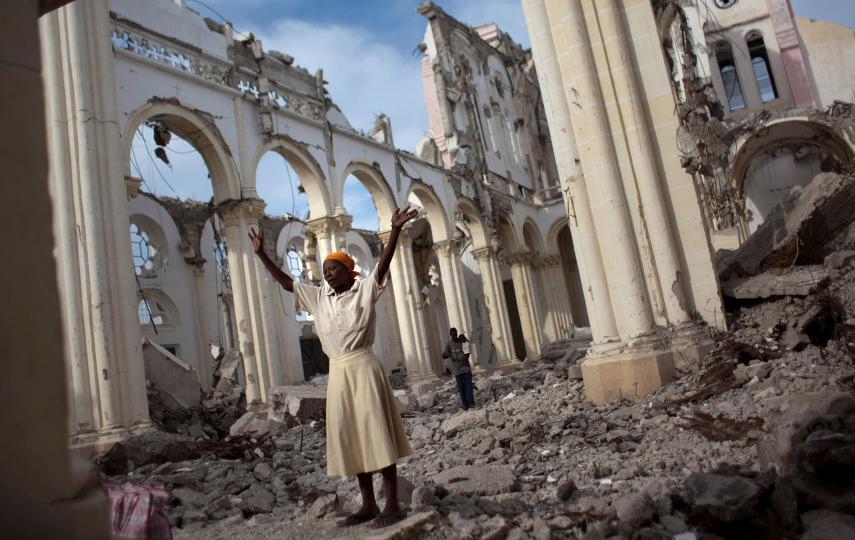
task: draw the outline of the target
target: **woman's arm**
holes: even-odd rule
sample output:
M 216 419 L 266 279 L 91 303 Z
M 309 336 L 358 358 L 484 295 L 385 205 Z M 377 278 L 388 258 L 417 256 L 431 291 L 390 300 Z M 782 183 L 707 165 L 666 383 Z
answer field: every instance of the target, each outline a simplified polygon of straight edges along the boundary
M 403 210 L 396 209 L 392 218 L 392 226 L 390 236 L 378 263 L 376 278 L 378 283 L 382 283 L 388 271 L 392 259 L 394 255 L 398 239 L 401 229 L 405 223 L 418 216 L 418 209 L 412 209 L 408 206 Z
M 257 233 L 252 227 L 249 234 L 253 247 L 254 251 L 261 261 L 277 282 L 279 282 L 286 291 L 293 292 L 293 278 L 279 268 L 269 257 L 264 250 L 263 245 L 263 231 L 260 227 Z

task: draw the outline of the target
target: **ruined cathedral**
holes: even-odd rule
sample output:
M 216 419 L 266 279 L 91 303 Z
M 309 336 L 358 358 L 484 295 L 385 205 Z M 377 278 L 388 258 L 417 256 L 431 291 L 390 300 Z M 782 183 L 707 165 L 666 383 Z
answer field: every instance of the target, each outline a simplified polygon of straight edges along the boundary
M 59 508 L 43 537 L 73 526 L 73 537 L 105 537 L 85 516 L 100 516 L 107 506 L 82 462 L 136 436 L 181 428 L 180 434 L 214 444 L 230 433 L 208 425 L 211 412 L 300 428 L 320 419 L 328 364 L 312 316 L 274 281 L 253 253 L 249 230 L 263 230 L 266 250 L 297 281 L 322 284 L 321 264 L 330 252 L 345 251 L 366 274 L 380 259 L 394 210 L 410 205 L 419 212 L 399 238 L 387 292 L 380 298 L 374 351 L 389 375 L 405 415 L 432 415 L 447 381 L 442 353 L 452 326 L 470 338 L 472 367 L 484 401 L 514 403 L 520 389 L 498 382 L 559 365 L 538 383 L 575 384 L 577 407 L 608 407 L 645 400 L 707 368 L 736 322 L 734 303 L 809 294 L 756 292 L 779 286 L 780 270 L 760 286 L 750 279 L 768 269 L 824 262 L 819 242 L 849 227 L 855 132 L 855 37 L 850 27 L 795 16 L 789 0 L 521 0 L 532 48 L 523 47 L 494 23 L 470 27 L 430 1 L 417 7 L 426 25 L 417 47 L 429 129 L 413 149 L 395 146 L 391 118 L 381 112 L 368 132 L 353 127 L 330 93 L 324 71 L 309 72 L 287 51 L 268 50 L 255 35 L 202 15 L 186 0 L 45 0 L 8 8 L 27 24 L 5 19 L 2 67 L 9 81 L 3 104 L 18 127 L 7 134 L 10 241 L 28 260 L 6 287 L 14 362 L 28 362 L 24 385 L 9 390 L 9 406 L 29 409 L 13 425 L 33 425 L 8 450 L 7 468 L 39 447 L 39 465 L 50 478 L 25 489 L 24 501 Z M 149 184 L 184 153 L 199 157 L 212 198 L 199 200 L 154 193 Z M 463 537 L 549 537 L 570 530 L 531 511 L 532 523 L 480 520 Z M 284 163 L 275 187 L 305 199 L 306 212 L 269 212 L 270 185 L 258 181 L 263 161 L 273 155 Z M 813 346 L 817 315 L 799 327 L 765 319 L 758 345 L 779 339 L 794 351 Z M 840 194 L 822 219 L 796 231 L 790 210 L 828 178 L 816 208 Z M 379 228 L 356 228 L 344 185 L 354 181 L 368 191 Z M 496 439 L 484 453 L 518 447 L 520 436 L 484 432 L 477 443 Z M 822 346 L 840 338 L 854 314 L 842 307 Z M 835 277 L 809 273 L 786 286 L 826 287 Z M 492 412 L 471 429 L 512 430 Z M 411 535 L 420 527 L 457 519 L 441 512 L 400 534 Z M 429 428 L 450 436 L 462 431 L 451 419 Z M 850 254 L 855 234 L 826 250 Z M 334 489 L 310 496 L 312 513 L 319 505 Z M 532 440 L 539 445 L 552 433 L 541 425 Z M 172 518 L 172 526 L 192 523 L 187 512 Z M 500 452 L 484 464 L 513 462 Z M 28 402 L 39 380 L 39 405 Z M 22 100 L 40 114 L 24 116 Z M 543 459 L 560 451 L 537 447 Z M 593 477 L 615 476 L 594 467 Z

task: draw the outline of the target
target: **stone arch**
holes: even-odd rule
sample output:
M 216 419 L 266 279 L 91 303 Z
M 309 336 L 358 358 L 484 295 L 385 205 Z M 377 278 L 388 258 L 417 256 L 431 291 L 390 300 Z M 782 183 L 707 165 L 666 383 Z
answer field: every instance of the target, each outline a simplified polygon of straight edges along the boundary
M 252 159 L 252 165 L 253 177 L 249 179 L 251 187 L 255 190 L 257 169 L 261 160 L 268 151 L 274 151 L 287 161 L 298 175 L 300 184 L 305 191 L 308 200 L 310 216 L 312 218 L 327 216 L 332 214 L 332 206 L 323 171 L 321 167 L 308 151 L 303 144 L 283 134 L 278 134 L 273 136 L 260 147 L 256 151 Z
M 172 100 L 168 101 L 154 99 L 129 114 L 125 131 L 121 143 L 123 162 L 123 172 L 126 178 L 132 176 L 130 166 L 131 148 L 136 131 L 143 122 L 150 120 L 161 121 L 172 131 L 192 145 L 200 154 L 208 169 L 212 183 L 215 201 L 219 203 L 228 200 L 241 198 L 240 179 L 230 151 L 219 130 L 211 119 Z
M 443 206 L 432 187 L 421 183 L 412 183 L 409 194 L 415 195 L 422 203 L 427 214 L 427 219 L 430 226 L 433 239 L 435 243 L 444 241 L 451 237 L 453 233 L 448 217 Z
M 530 252 L 544 254 L 544 247 L 542 238 L 539 229 L 531 218 L 529 218 L 524 222 L 522 230 L 523 242 Z
M 158 315 L 165 316 L 165 320 L 162 326 L 171 329 L 176 329 L 181 325 L 182 319 L 180 311 L 175 303 L 169 295 L 161 289 L 156 287 L 149 287 L 140 290 L 138 294 L 138 304 L 145 300 L 150 307 L 153 316 L 157 317 Z
M 470 233 L 473 249 L 479 249 L 485 247 L 489 244 L 485 226 L 479 210 L 476 204 L 468 198 L 459 198 L 457 206 L 457 214 L 467 227 Z
M 559 253 L 559 246 L 558 237 L 559 235 L 565 227 L 569 227 L 569 221 L 567 217 L 561 217 L 554 222 L 549 229 L 546 238 L 546 246 L 549 252 L 554 254 Z
M 511 254 L 520 251 L 522 244 L 520 240 L 518 232 L 514 226 L 512 220 L 509 215 L 503 213 L 499 213 L 496 220 L 496 231 L 502 246 L 505 250 L 505 254 Z
M 853 159 L 853 147 L 831 127 L 803 117 L 776 120 L 757 130 L 740 138 L 733 146 L 732 173 L 733 183 L 745 209 L 743 225 L 749 234 L 758 226 L 792 186 L 807 184 L 821 171 L 837 171 Z
M 393 192 L 385 178 L 378 168 L 362 161 L 352 161 L 344 169 L 341 181 L 337 187 L 338 191 L 338 200 L 343 200 L 344 184 L 348 176 L 352 175 L 358 179 L 369 192 L 377 210 L 381 230 L 387 229 L 395 210 L 398 206 Z

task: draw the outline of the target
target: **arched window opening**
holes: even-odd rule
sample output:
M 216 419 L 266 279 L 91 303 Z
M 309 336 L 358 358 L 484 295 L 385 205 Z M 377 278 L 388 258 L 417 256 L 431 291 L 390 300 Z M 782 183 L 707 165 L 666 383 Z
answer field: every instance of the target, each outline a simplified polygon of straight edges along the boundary
M 726 102 L 731 111 L 745 108 L 745 102 L 739 78 L 737 73 L 732 50 L 729 44 L 721 43 L 716 47 L 716 56 L 725 93 Z
M 143 230 L 133 222 L 130 226 L 130 235 L 133 261 L 136 275 L 140 276 L 144 274 L 151 273 L 154 269 L 154 257 L 157 251 L 153 244 L 147 232 Z
M 145 299 L 140 299 L 138 306 L 138 312 L 140 324 L 144 326 L 152 325 L 156 326 L 160 326 L 164 324 L 164 319 L 162 313 L 158 312 L 157 307 L 155 303 L 150 303 Z
M 766 103 L 778 98 L 778 94 L 776 86 L 771 70 L 767 51 L 764 42 L 763 37 L 758 34 L 752 34 L 747 38 L 747 43 L 754 73 L 762 101 Z
M 302 278 L 304 265 L 299 253 L 297 250 L 295 245 L 291 244 L 286 254 L 290 274 L 296 282 L 301 282 Z

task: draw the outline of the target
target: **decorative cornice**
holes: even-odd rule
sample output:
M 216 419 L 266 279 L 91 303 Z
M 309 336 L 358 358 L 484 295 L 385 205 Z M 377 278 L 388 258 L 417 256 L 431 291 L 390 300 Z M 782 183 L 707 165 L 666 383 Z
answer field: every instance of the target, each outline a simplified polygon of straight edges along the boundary
M 224 224 L 228 227 L 237 225 L 246 220 L 259 220 L 264 214 L 264 209 L 266 204 L 263 200 L 255 198 L 247 199 L 233 199 L 222 202 L 217 207 L 217 212 L 223 220 Z

